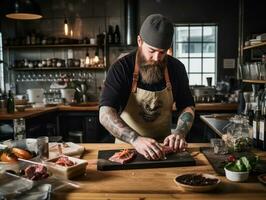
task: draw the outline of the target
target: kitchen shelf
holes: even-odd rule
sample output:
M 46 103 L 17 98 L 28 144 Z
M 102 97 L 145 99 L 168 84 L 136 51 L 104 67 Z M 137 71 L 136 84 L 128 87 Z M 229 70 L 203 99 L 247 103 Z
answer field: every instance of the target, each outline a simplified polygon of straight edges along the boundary
M 243 80 L 243 82 L 247 83 L 260 84 L 266 84 L 266 80 Z
M 106 67 L 46 67 L 42 68 L 10 68 L 11 70 L 18 71 L 38 71 L 59 70 L 106 70 Z
M 243 48 L 244 50 L 251 49 L 259 47 L 266 46 L 266 42 L 262 42 L 254 45 L 250 45 Z
M 99 46 L 95 44 L 96 45 L 88 44 L 58 44 L 54 45 L 56 44 L 52 44 L 50 45 L 25 45 L 9 46 L 5 46 L 5 48 L 10 49 L 19 49 L 36 48 L 82 48 L 82 47 L 86 48 L 93 47 L 98 48 L 96 47 L 103 48 L 103 46 Z

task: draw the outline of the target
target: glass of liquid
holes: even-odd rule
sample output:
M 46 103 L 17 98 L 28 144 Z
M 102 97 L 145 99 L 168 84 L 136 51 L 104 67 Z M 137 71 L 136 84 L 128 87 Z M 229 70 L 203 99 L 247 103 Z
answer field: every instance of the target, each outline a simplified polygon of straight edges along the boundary
M 45 160 L 49 158 L 49 138 L 46 136 L 40 136 L 42 137 L 38 137 L 37 140 L 37 146 L 38 154 L 40 158 L 40 159 Z

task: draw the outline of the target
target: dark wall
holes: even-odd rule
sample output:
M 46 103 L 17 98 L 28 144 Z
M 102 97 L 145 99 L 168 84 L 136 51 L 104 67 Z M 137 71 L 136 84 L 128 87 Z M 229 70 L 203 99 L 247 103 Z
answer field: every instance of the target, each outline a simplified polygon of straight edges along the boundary
M 244 9 L 245 9 L 244 18 L 244 40 L 246 40 L 251 39 L 252 35 L 253 34 L 257 34 L 266 33 L 266 9 L 265 11 L 266 5 L 266 1 L 260 0 L 252 0 L 254 1 L 245 0 Z
M 172 20 L 175 24 L 182 23 L 216 23 L 218 26 L 218 51 L 217 68 L 218 75 L 217 77 L 218 81 L 222 79 L 227 75 L 231 76 L 236 74 L 236 69 L 223 69 L 223 58 L 237 58 L 238 36 L 238 0 L 233 0 L 229 1 L 223 0 L 218 1 L 208 0 L 188 0 L 184 1 L 176 0 L 146 0 L 140 2 L 140 13 L 141 21 L 148 15 L 154 13 L 160 13 L 166 16 Z
M 41 6 L 44 15 L 44 19 L 30 22 L 23 22 L 10 20 L 6 20 L 3 16 L 5 9 L 3 2 L 7 2 L 10 0 L 4 0 L 0 2 L 1 22 L 1 30 L 5 36 L 11 36 L 25 34 L 32 29 L 39 30 L 47 34 L 52 34 L 63 35 L 62 22 L 65 14 L 68 16 L 70 22 L 73 26 L 77 37 L 82 37 L 86 35 L 91 36 L 95 35 L 99 30 L 103 32 L 109 24 L 115 25 L 117 24 L 121 27 L 122 41 L 124 41 L 124 0 L 37 0 Z M 237 59 L 238 51 L 238 20 L 239 0 L 221 0 L 217 1 L 209 0 L 139 0 L 139 15 L 138 20 L 139 27 L 145 17 L 152 13 L 160 13 L 165 15 L 171 19 L 174 23 L 216 23 L 218 26 L 218 77 L 218 81 L 222 79 L 226 76 L 236 76 L 236 69 L 223 69 L 223 58 L 232 58 Z M 244 40 L 253 33 L 260 33 L 265 32 L 266 22 L 265 1 L 257 0 L 244 0 L 245 4 L 245 15 Z

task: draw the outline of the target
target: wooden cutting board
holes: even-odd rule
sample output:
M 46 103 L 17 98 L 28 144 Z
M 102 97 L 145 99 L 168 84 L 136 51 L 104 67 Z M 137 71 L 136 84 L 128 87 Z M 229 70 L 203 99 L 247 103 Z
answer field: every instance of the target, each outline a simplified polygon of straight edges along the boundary
M 98 152 L 98 158 L 97 169 L 105 171 L 110 170 L 116 170 L 133 169 L 154 168 L 169 167 L 188 166 L 192 166 L 196 165 L 196 163 L 193 157 L 187 152 L 183 152 L 175 153 L 167 155 L 165 160 L 148 160 L 141 155 L 142 154 L 137 154 L 137 155 L 134 160 L 128 163 L 124 164 L 116 163 L 117 162 L 112 162 L 108 160 L 113 154 L 121 150 L 122 149 L 118 149 L 114 150 L 103 150 Z

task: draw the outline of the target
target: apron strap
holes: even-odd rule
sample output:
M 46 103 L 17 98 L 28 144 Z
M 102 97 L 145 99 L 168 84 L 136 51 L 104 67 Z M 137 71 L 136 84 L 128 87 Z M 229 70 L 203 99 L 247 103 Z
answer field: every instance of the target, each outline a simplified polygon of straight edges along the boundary
M 135 61 L 134 71 L 133 75 L 133 79 L 132 83 L 131 92 L 135 93 L 137 89 L 137 85 L 139 77 L 139 71 L 138 56 L 139 52 L 137 50 Z M 164 72 L 164 77 L 166 82 L 166 86 L 168 90 L 171 90 L 172 88 L 170 80 L 167 66 L 166 65 Z
M 166 83 L 166 86 L 168 90 L 171 90 L 172 88 L 170 80 L 167 65 L 165 68 L 164 75 Z
M 139 70 L 138 57 L 139 51 L 137 51 L 135 61 L 134 71 L 133 75 L 133 79 L 132 83 L 131 92 L 135 93 L 137 89 L 137 85 L 139 77 Z

